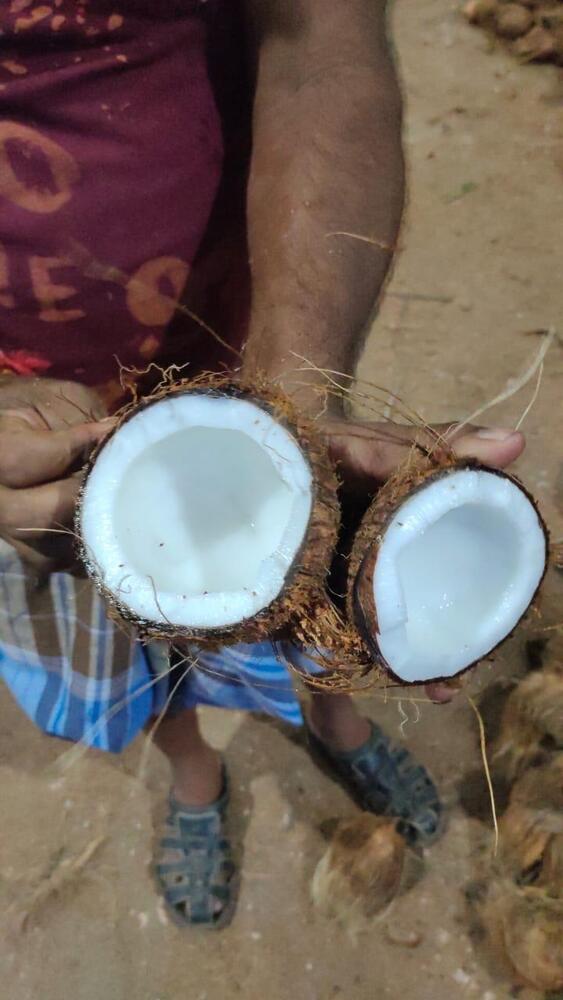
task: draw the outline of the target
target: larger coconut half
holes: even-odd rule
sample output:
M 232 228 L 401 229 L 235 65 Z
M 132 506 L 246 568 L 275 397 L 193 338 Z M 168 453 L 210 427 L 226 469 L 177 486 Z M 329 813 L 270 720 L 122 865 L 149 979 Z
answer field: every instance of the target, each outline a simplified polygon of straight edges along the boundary
M 337 528 L 336 481 L 325 460 L 322 443 L 290 417 L 286 405 L 229 386 L 207 389 L 198 383 L 196 387 L 182 386 L 132 410 L 98 452 L 86 477 L 76 521 L 86 568 L 120 616 L 129 619 L 147 633 L 224 641 L 251 641 L 276 631 L 295 611 L 299 612 L 324 581 Z
M 451 678 L 484 658 L 509 635 L 531 604 L 546 569 L 547 533 L 534 503 L 516 479 L 488 468 L 458 466 L 421 474 L 415 484 L 398 496 L 384 492 L 368 513 L 354 545 L 350 609 L 372 657 L 404 684 Z

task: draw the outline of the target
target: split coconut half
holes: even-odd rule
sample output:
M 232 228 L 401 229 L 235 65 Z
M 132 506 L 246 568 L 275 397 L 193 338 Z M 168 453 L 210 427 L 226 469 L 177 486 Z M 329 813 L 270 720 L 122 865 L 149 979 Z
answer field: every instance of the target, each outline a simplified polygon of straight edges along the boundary
M 366 515 L 352 548 L 349 611 L 373 660 L 404 685 L 452 678 L 491 653 L 513 630 L 532 603 L 546 569 L 547 532 L 535 504 L 519 482 L 507 474 L 465 462 L 413 474 L 401 483 L 400 477 L 383 489 Z
M 256 641 L 275 634 L 293 614 L 302 614 L 323 587 L 339 525 L 335 478 L 322 441 L 311 426 L 300 420 L 283 396 L 239 388 L 217 377 L 208 384 L 183 382 L 131 408 L 96 453 L 86 476 L 76 518 L 85 566 L 112 608 L 147 635 L 225 642 Z

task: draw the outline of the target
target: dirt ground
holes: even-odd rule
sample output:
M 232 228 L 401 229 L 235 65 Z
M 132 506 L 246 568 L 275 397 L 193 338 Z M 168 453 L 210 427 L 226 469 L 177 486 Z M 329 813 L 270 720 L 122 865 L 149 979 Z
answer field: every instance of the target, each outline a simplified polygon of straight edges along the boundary
M 237 838 L 243 846 L 243 877 L 238 912 L 233 925 L 221 934 L 184 932 L 169 923 L 148 872 L 155 819 L 167 790 L 166 765 L 154 751 L 143 784 L 137 780 L 141 741 L 116 760 L 93 752 L 65 770 L 67 746 L 38 734 L 3 691 L 0 696 L 0 795 L 2 806 L 0 849 L 0 982 L 8 1000 L 223 1000 L 243 996 L 251 1000 L 381 1000 L 403 996 L 415 1000 L 498 1000 L 517 995 L 501 969 L 493 964 L 470 934 L 462 889 L 474 873 L 479 845 L 489 832 L 486 794 L 473 715 L 464 699 L 445 707 L 404 705 L 408 720 L 402 727 L 397 704 L 368 697 L 364 708 L 433 769 L 449 807 L 449 828 L 442 842 L 426 852 L 424 877 L 397 901 L 390 913 L 355 943 L 343 928 L 317 915 L 309 902 L 309 880 L 324 846 L 322 829 L 327 820 L 356 813 L 344 793 L 316 770 L 297 736 L 265 721 L 234 713 L 205 713 L 205 727 L 213 741 L 227 752 L 234 788 Z M 540 341 L 527 333 L 561 323 L 563 300 L 561 232 L 563 209 L 563 75 L 552 67 L 520 66 L 461 19 L 452 0 L 402 0 L 395 8 L 394 31 L 408 102 L 406 136 L 410 165 L 410 203 L 402 253 L 362 362 L 362 374 L 400 394 L 429 421 L 463 417 L 496 395 L 523 370 Z M 525 423 L 529 447 L 517 470 L 536 494 L 555 537 L 563 536 L 562 388 L 563 342 L 554 343 L 548 355 L 539 396 Z M 494 667 L 484 666 L 470 682 L 476 692 L 523 671 L 525 633 L 511 641 Z M 515 424 L 533 393 L 532 385 L 488 414 L 488 420 Z M 543 625 L 562 620 L 562 582 L 552 572 L 546 588 Z M 33 893 L 59 865 L 70 880 L 57 897 L 43 901 Z M 421 942 L 410 949 L 395 942 L 414 931 Z M 78 859 L 77 872 L 69 872 L 68 859 Z

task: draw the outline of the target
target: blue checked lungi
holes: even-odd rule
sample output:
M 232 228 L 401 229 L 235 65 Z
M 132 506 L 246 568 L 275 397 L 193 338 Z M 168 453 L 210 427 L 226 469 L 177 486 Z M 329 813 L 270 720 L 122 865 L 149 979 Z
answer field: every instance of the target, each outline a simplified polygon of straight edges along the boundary
M 176 711 L 201 704 L 264 712 L 298 726 L 303 721 L 290 673 L 271 642 L 226 647 L 216 653 L 192 649 L 189 657 L 171 670 L 168 643 L 142 644 L 108 618 L 103 602 L 90 582 L 64 573 L 53 573 L 48 579 L 38 582 L 10 546 L 0 541 L 0 675 L 23 710 L 44 732 L 113 752 L 121 751 L 149 721 L 169 704 L 170 710 Z M 303 670 L 303 656 L 298 661 Z

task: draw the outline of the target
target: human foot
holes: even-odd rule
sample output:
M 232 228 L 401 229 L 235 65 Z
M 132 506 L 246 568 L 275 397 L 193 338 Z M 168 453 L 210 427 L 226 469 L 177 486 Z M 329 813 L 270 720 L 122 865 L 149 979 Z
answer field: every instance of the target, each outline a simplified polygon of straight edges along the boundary
M 310 711 L 306 723 L 309 745 L 312 755 L 332 776 L 337 778 L 363 809 L 377 814 L 400 817 L 401 831 L 410 844 L 426 844 L 437 838 L 442 828 L 442 808 L 436 788 L 428 773 L 404 748 L 394 746 L 376 724 L 358 715 L 355 728 L 348 729 L 345 742 L 340 729 L 340 747 L 336 746 L 335 730 L 331 732 L 332 739 L 327 739 L 328 726 L 314 726 Z M 352 732 L 356 733 L 356 746 L 341 747 L 343 742 L 352 743 Z M 358 745 L 361 734 L 363 739 Z
M 214 929 L 223 928 L 231 920 L 236 904 L 236 868 L 233 860 L 231 844 L 225 832 L 227 807 L 229 800 L 227 777 L 224 768 L 221 773 L 222 785 L 220 795 L 211 803 L 199 806 L 181 804 L 172 793 L 170 800 L 170 809 L 163 836 L 159 844 L 155 861 L 155 873 L 159 886 L 175 921 L 182 926 L 196 925 Z
M 183 805 L 197 807 L 206 806 L 216 801 L 221 794 L 223 782 L 223 769 L 220 754 L 205 743 L 200 746 L 186 758 L 177 758 L 171 761 L 173 774 L 172 793 L 177 802 Z
M 306 710 L 307 726 L 317 739 L 331 749 L 340 752 L 352 751 L 361 747 L 370 736 L 371 728 L 369 721 L 360 715 L 352 699 L 346 695 L 329 695 L 316 692 L 312 692 L 310 702 Z

